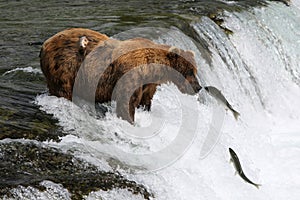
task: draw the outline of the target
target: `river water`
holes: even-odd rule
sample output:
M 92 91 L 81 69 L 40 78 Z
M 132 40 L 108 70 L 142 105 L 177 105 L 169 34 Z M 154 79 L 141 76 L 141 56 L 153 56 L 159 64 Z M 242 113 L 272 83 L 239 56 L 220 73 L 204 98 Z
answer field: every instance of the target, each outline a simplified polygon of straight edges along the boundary
M 188 1 L 164 1 L 86 1 L 60 2 L 18 1 L 0 2 L 0 21 L 1 25 L 0 54 L 0 199 L 195 199 L 300 199 L 300 128 L 299 124 L 300 114 L 300 54 L 300 0 L 294 0 L 289 7 L 279 1 Z M 149 113 L 141 110 L 137 111 L 136 128 L 115 117 L 113 105 L 107 105 L 111 111 L 103 118 L 94 116 L 84 109 L 62 98 L 53 97 L 48 94 L 45 80 L 39 65 L 40 44 L 57 32 L 69 27 L 82 27 L 95 30 L 118 39 L 140 36 L 147 37 L 159 43 L 163 43 L 194 51 L 198 69 L 198 78 L 202 85 L 211 85 L 220 89 L 230 103 L 242 115 L 236 121 L 231 113 L 221 108 L 212 98 L 201 92 L 199 97 L 183 95 L 173 84 L 161 85 L 153 99 L 153 110 Z M 239 156 L 244 171 L 251 180 L 262 185 L 259 190 L 234 175 L 234 168 L 229 162 L 229 147 L 233 148 Z M 150 131 L 157 133 L 150 138 L 134 136 L 126 133 Z M 181 148 L 175 137 L 182 133 L 180 140 L 187 140 L 187 145 Z M 215 14 L 223 22 L 220 26 L 210 18 Z M 162 151 L 166 147 L 171 147 L 172 152 Z M 182 118 L 193 119 L 183 123 Z

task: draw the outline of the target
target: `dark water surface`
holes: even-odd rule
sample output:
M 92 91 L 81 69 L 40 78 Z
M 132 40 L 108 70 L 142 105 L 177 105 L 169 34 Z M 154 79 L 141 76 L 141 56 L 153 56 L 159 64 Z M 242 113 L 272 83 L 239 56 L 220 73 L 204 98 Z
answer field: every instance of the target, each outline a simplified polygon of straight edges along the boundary
M 59 136 L 66 135 L 57 124 L 57 120 L 39 109 L 33 102 L 37 95 L 47 92 L 44 76 L 40 73 L 30 73 L 22 71 L 9 71 L 18 68 L 26 68 L 39 69 L 39 53 L 41 45 L 35 43 L 42 42 L 56 33 L 66 28 L 75 27 L 89 28 L 110 35 L 134 28 L 147 26 L 168 28 L 174 26 L 180 29 L 186 34 L 197 40 L 189 26 L 190 20 L 212 13 L 216 13 L 221 10 L 238 11 L 252 6 L 265 5 L 264 1 L 239 1 L 235 4 L 227 4 L 222 1 L 203 0 L 195 1 L 190 0 L 172 1 L 168 0 L 156 1 L 116 1 L 112 0 L 94 1 L 23 1 L 0 1 L 0 28 L 1 32 L 0 45 L 0 140 L 7 138 L 15 139 L 22 138 L 42 141 L 51 140 L 59 140 Z M 22 145 L 14 142 L 7 144 L 0 144 L 0 195 L 5 194 L 11 188 L 21 184 L 29 185 L 48 178 L 54 181 L 63 173 L 77 173 L 79 178 L 87 179 L 94 177 L 97 170 L 91 166 L 83 176 L 80 164 L 72 171 L 73 165 L 68 166 L 62 171 L 51 170 L 51 164 L 55 165 L 64 161 L 68 162 L 73 159 L 68 155 L 57 153 L 49 149 L 48 154 L 44 148 L 34 145 Z M 80 190 L 90 191 L 91 190 L 70 184 L 66 180 L 63 185 L 71 191 Z M 29 172 L 30 167 L 26 167 L 22 161 L 29 161 L 31 157 L 35 160 L 36 169 Z M 54 156 L 59 158 L 48 166 L 42 166 L 43 161 L 52 160 Z M 133 187 L 133 183 L 124 181 L 125 186 Z M 111 175 L 116 180 L 125 180 L 118 176 Z M 137 193 L 145 190 L 137 185 Z M 36 151 L 40 151 L 40 157 L 36 156 Z M 10 154 L 14 155 L 12 157 L 6 156 Z M 49 169 L 49 173 L 44 172 Z

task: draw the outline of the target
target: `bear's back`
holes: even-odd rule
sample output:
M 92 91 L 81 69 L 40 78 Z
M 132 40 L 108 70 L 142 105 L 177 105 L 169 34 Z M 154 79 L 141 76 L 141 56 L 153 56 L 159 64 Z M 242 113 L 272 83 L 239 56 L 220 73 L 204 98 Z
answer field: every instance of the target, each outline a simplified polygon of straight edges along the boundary
M 40 54 L 40 60 L 41 68 L 46 78 L 48 87 L 51 94 L 59 97 L 64 97 L 71 100 L 73 86 L 76 74 L 80 66 L 84 59 L 85 55 L 82 55 L 79 50 L 79 42 L 80 38 L 84 36 L 88 38 L 89 42 L 85 50 L 85 54 L 89 53 L 99 44 L 109 38 L 105 35 L 92 30 L 80 28 L 70 28 L 72 29 L 67 29 L 56 34 L 44 42 Z

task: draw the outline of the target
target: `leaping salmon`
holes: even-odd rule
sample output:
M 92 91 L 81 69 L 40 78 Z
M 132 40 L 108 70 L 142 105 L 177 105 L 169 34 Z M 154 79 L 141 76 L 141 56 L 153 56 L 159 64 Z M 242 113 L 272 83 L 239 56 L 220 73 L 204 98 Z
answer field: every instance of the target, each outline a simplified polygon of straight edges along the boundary
M 261 185 L 262 184 L 257 184 L 253 182 L 248 178 L 246 176 L 243 171 L 238 157 L 236 153 L 230 148 L 229 149 L 229 150 L 231 157 L 230 161 L 233 163 L 237 173 L 238 173 L 240 177 L 248 183 L 254 185 L 258 190 Z
M 204 87 L 207 92 L 212 96 L 216 98 L 216 99 L 227 107 L 233 114 L 236 120 L 237 120 L 240 115 L 239 112 L 238 112 L 232 108 L 232 107 L 221 92 L 221 91 L 216 88 L 212 86 L 207 86 L 205 87 Z

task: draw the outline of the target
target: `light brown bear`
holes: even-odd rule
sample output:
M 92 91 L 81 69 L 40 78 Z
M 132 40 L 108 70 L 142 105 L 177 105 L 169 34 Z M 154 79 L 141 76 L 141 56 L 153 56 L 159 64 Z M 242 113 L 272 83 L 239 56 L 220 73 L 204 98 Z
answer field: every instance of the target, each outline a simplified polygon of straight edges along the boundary
M 45 42 L 42 48 L 40 56 L 41 66 L 43 72 L 46 77 L 50 94 L 65 98 L 72 100 L 73 91 L 78 96 L 84 99 L 101 103 L 108 102 L 115 99 L 117 103 L 117 115 L 128 122 L 133 123 L 134 119 L 135 108 L 141 106 L 148 110 L 151 108 L 151 101 L 158 85 L 169 82 L 173 82 L 179 89 L 182 93 L 194 94 L 198 92 L 201 88 L 196 76 L 197 70 L 193 53 L 190 51 L 186 51 L 166 45 L 157 44 L 149 40 L 142 38 L 138 38 L 122 41 L 110 39 L 105 35 L 86 29 L 69 29 L 56 34 Z M 174 75 L 173 71 L 177 71 Z
M 78 73 L 78 80 L 76 83 L 76 89 L 81 92 L 76 93 L 81 97 L 85 99 L 102 103 L 115 100 L 117 104 L 116 112 L 119 117 L 132 123 L 134 119 L 135 108 L 141 106 L 148 110 L 151 108 L 151 101 L 154 95 L 157 86 L 163 83 L 172 82 L 178 87 L 181 92 L 191 94 L 197 93 L 201 88 L 196 76 L 197 70 L 193 52 L 181 50 L 177 48 L 166 45 L 157 44 L 147 39 L 141 38 L 136 38 L 128 40 L 121 41 L 110 39 L 99 45 L 86 57 L 82 67 Z
M 56 34 L 44 42 L 40 52 L 40 63 L 43 74 L 45 75 L 50 94 L 60 97 L 64 97 L 72 101 L 72 92 L 75 78 L 78 70 L 86 55 L 93 50 L 95 46 L 108 39 L 106 35 L 88 29 L 78 28 L 70 28 L 72 29 L 67 29 Z

